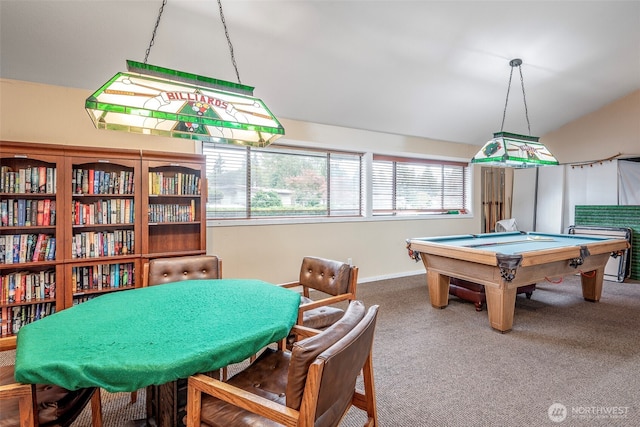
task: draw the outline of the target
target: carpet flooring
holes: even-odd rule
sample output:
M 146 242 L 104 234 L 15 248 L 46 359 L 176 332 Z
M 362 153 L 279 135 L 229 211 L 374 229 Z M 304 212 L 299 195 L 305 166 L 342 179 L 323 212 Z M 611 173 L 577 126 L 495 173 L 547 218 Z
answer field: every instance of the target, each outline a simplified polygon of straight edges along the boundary
M 425 274 L 360 284 L 357 295 L 367 305 L 380 304 L 374 347 L 374 368 L 380 426 L 386 427 L 449 426 L 640 426 L 640 281 L 605 282 L 601 301 L 596 304 L 582 299 L 579 276 L 567 277 L 562 284 L 540 283 L 529 301 L 522 294 L 517 297 L 513 331 L 502 334 L 489 327 L 486 311 L 477 312 L 472 304 L 452 296 L 446 309 L 433 309 L 429 303 Z M 138 404 L 129 404 L 129 393 L 110 394 L 103 392 L 104 427 L 121 426 L 127 420 L 144 417 L 144 392 L 140 394 Z M 362 413 L 352 408 L 341 426 L 347 427 L 363 425 Z M 86 411 L 72 426 L 82 427 L 91 425 Z

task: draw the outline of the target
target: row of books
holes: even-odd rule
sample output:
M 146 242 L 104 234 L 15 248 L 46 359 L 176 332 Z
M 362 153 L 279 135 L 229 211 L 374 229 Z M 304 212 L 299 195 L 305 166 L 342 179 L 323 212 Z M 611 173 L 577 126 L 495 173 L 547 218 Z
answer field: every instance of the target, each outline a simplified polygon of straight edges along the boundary
M 135 283 L 135 269 L 133 263 L 118 263 L 114 264 L 102 264 L 87 266 L 72 267 L 72 276 L 71 280 L 73 293 L 89 290 L 99 290 L 111 288 L 129 287 L 133 287 Z
M 109 199 L 105 200 L 101 200 L 91 203 L 84 203 L 78 200 L 73 201 L 72 216 L 73 225 L 117 224 L 130 224 L 134 223 L 134 201 L 131 199 Z
M 134 254 L 134 230 L 116 230 L 112 231 L 83 232 L 74 234 L 72 242 L 72 258 L 89 258 L 105 256 L 116 256 Z
M 29 166 L 25 168 L 19 168 L 16 172 L 10 166 L 0 166 L 0 192 L 7 193 L 18 193 L 22 194 L 29 193 L 56 193 L 56 188 L 57 172 L 55 167 L 37 166 Z
M 75 297 L 74 296 L 72 303 L 73 305 L 77 305 L 88 301 L 101 295 L 99 294 L 88 294 L 90 295 L 86 295 Z
M 27 324 L 38 320 L 55 313 L 55 303 L 51 302 L 45 302 L 47 303 L 42 303 L 9 307 L 4 307 L 0 308 L 0 333 L 1 337 L 5 337 L 17 334 L 20 328 Z
M 94 195 L 117 194 L 134 194 L 134 171 L 125 170 L 115 171 L 111 172 L 93 169 L 86 169 L 74 168 L 72 171 L 72 190 L 74 194 Z
M 199 195 L 201 190 L 200 188 L 201 180 L 198 175 L 177 172 L 170 175 L 165 176 L 163 172 L 149 172 L 149 194 L 154 195 Z
M 42 233 L 36 234 L 30 234 L 0 235 L 0 264 L 11 264 L 46 261 L 51 261 L 56 259 L 56 238 L 51 235 Z
M 0 275 L 0 304 L 10 304 L 51 299 L 55 299 L 56 293 L 56 276 L 54 268 L 37 272 L 21 271 Z
M 28 199 L 5 199 L 0 201 L 0 226 L 4 227 L 9 226 L 27 227 L 32 226 L 54 226 L 56 223 L 56 201 L 51 199 L 30 200 Z
M 150 223 L 175 222 L 188 222 L 195 221 L 196 215 L 195 200 L 191 200 L 190 205 L 168 204 L 153 204 L 149 205 L 149 210 L 148 214 Z

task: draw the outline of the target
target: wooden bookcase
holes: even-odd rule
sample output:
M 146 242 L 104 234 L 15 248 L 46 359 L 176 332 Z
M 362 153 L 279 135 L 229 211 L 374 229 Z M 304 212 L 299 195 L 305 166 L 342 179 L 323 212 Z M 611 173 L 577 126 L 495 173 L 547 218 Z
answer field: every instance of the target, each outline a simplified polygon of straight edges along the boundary
M 204 156 L 143 151 L 142 156 L 142 208 L 144 213 L 142 217 L 142 261 L 146 262 L 154 258 L 206 254 L 206 164 Z
M 22 325 L 29 323 L 64 308 L 64 277 L 63 260 L 64 242 L 62 238 L 64 227 L 64 206 L 61 185 L 65 178 L 63 173 L 64 163 L 61 153 L 41 147 L 33 147 L 23 143 L 11 144 L 0 142 L 0 299 L 0 337 L 13 336 Z
M 141 195 L 139 151 L 88 150 L 74 147 L 65 151 L 65 172 L 68 176 L 65 189 L 65 200 L 68 204 L 66 223 L 69 228 L 65 233 L 65 280 L 66 284 L 65 307 L 82 302 L 101 294 L 133 288 L 141 284 L 140 251 L 141 234 L 140 219 L 141 215 L 140 204 Z
M 2 172 L 0 183 L 0 291 L 1 339 L 11 342 L 20 326 L 104 293 L 126 290 L 142 286 L 142 264 L 152 258 L 201 254 L 206 254 L 206 169 L 204 156 L 150 151 L 81 147 L 32 143 L 0 141 L 0 165 Z M 163 176 L 165 191 L 155 195 L 150 176 Z M 25 178 L 28 170 L 32 179 Z M 34 255 L 39 240 L 39 251 Z

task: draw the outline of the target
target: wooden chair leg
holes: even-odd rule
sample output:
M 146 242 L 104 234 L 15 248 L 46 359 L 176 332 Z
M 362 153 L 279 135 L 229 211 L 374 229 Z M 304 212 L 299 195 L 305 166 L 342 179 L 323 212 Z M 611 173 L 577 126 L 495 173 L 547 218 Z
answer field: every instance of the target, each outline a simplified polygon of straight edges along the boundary
M 201 391 L 189 386 L 188 385 L 187 394 L 187 427 L 200 427 L 201 423 Z M 187 380 L 191 382 L 191 379 Z
M 364 386 L 364 394 L 357 392 L 354 394 L 353 403 L 358 408 L 367 412 L 368 420 L 365 426 L 378 427 L 377 407 L 374 381 L 372 363 L 372 356 L 370 352 L 362 371 Z
M 92 425 L 94 427 L 102 427 L 102 416 L 101 395 L 100 388 L 96 388 L 96 389 L 91 398 Z

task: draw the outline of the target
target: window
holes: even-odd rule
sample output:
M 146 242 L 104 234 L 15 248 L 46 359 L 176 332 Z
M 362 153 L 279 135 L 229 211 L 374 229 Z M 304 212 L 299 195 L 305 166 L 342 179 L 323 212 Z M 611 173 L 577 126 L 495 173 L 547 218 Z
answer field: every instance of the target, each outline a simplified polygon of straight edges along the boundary
M 207 219 L 244 219 L 296 217 L 365 217 L 365 194 L 370 194 L 371 214 L 375 216 L 429 214 L 470 211 L 470 170 L 468 163 L 377 155 L 373 154 L 370 180 L 364 182 L 364 155 L 359 153 L 306 149 L 278 145 L 262 148 L 209 144 L 203 144 L 203 152 L 206 156 L 208 188 Z
M 207 158 L 208 197 L 207 204 L 207 218 L 212 219 L 324 216 L 362 216 L 362 154 L 312 150 L 273 146 L 260 149 L 248 147 L 223 146 L 203 143 L 203 152 Z
M 387 215 L 429 213 L 444 213 L 452 211 L 467 211 L 469 206 L 468 196 L 470 187 L 469 170 L 467 163 L 374 155 L 372 169 L 372 211 L 374 215 Z

